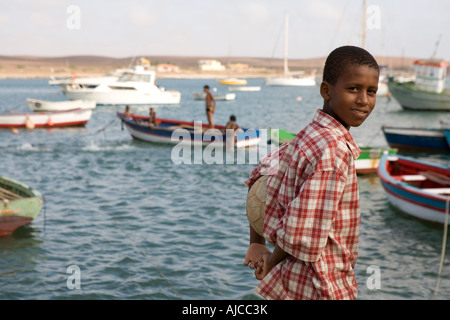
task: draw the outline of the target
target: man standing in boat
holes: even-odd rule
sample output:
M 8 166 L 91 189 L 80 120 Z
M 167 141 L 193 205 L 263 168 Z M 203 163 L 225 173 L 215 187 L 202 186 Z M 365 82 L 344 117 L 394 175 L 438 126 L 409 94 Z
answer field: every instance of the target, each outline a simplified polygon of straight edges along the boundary
M 205 100 L 206 104 L 206 113 L 208 121 L 210 125 L 210 128 L 214 128 L 213 116 L 215 111 L 216 105 L 216 101 L 214 95 L 211 93 L 208 85 L 205 85 L 204 87 L 204 91 L 206 94 Z

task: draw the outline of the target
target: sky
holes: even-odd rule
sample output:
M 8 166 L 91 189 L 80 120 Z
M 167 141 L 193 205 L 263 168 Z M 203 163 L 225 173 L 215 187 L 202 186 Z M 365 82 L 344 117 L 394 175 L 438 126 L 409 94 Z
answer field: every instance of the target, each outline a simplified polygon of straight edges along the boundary
M 54 57 L 76 55 L 95 55 L 121 58 L 146 55 L 224 57 L 256 57 L 283 58 L 285 14 L 289 15 L 289 46 L 288 55 L 290 59 L 302 59 L 326 56 L 335 47 L 348 44 L 361 46 L 361 36 L 363 28 L 363 0 L 159 0 L 90 0 L 16 0 L 12 1 L 0 0 L 0 55 L 24 55 Z M 367 0 L 366 49 L 376 56 L 390 56 L 424 58 L 430 57 L 437 47 L 436 56 L 450 61 L 450 40 L 449 27 L 450 0 Z

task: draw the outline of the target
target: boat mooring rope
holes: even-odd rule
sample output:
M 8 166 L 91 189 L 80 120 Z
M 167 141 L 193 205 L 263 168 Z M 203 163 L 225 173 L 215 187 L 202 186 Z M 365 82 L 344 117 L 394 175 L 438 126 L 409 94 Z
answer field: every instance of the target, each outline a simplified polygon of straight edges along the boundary
M 438 277 L 436 286 L 435 291 L 435 297 L 437 296 L 439 288 L 440 282 L 440 278 L 442 271 L 445 258 L 446 244 L 448 227 L 448 223 L 450 196 L 446 199 L 445 219 L 444 226 L 444 231 L 442 247 L 440 265 L 438 273 Z
M 150 263 L 154 266 L 161 277 L 162 278 L 166 280 L 169 285 L 175 293 L 180 299 L 182 299 L 181 295 L 170 280 L 164 274 L 161 270 L 161 268 L 154 263 L 153 263 L 151 258 L 141 249 L 137 246 L 135 241 L 133 241 L 129 235 L 119 226 L 116 226 L 125 237 L 126 239 L 130 240 L 132 246 L 140 253 L 146 258 L 147 258 Z M 109 214 L 112 219 L 112 217 L 108 212 L 108 216 Z

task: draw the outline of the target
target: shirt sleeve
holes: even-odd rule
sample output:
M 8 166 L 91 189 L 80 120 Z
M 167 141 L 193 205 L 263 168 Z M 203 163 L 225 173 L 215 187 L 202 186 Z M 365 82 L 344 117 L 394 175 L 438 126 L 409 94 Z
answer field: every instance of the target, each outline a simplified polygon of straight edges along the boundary
M 334 219 L 338 211 L 339 201 L 345 187 L 345 178 L 339 171 L 333 170 L 317 171 L 310 177 L 303 182 L 298 195 L 291 201 L 286 209 L 286 213 L 280 221 L 281 226 L 277 227 L 277 243 L 284 251 L 299 259 L 309 262 L 314 262 L 318 261 L 327 243 Z

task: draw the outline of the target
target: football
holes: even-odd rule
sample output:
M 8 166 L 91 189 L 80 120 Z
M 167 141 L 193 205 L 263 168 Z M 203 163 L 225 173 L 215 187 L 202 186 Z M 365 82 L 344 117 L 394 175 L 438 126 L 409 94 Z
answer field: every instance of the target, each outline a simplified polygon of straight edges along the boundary
M 246 209 L 247 218 L 250 224 L 253 228 L 259 235 L 263 236 L 264 215 L 265 211 L 266 201 L 266 193 L 267 175 L 263 175 L 253 184 L 249 191 L 247 196 Z

